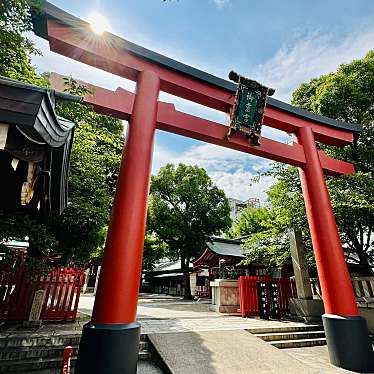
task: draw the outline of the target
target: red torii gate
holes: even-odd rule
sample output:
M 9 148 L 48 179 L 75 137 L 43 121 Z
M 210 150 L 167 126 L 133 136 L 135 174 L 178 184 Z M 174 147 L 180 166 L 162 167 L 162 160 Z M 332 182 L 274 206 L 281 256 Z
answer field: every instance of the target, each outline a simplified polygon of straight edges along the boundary
M 373 355 L 365 319 L 359 315 L 337 228 L 323 174 L 336 176 L 355 172 L 351 164 L 328 157 L 323 151 L 318 151 L 315 142 L 338 146 L 350 144 L 362 128 L 358 125 L 343 123 L 302 110 L 269 97 L 263 121 L 265 125 L 294 134 L 296 141 L 292 146 L 262 137 L 261 146 L 250 146 L 246 137 L 237 134 L 230 139 L 226 140 L 227 126 L 175 110 L 175 105 L 158 101 L 160 90 L 229 114 L 232 106 L 237 85 L 163 56 L 108 33 L 101 37 L 93 35 L 87 23 L 46 2 L 42 9 L 34 11 L 34 30 L 36 34 L 48 40 L 52 51 L 137 82 L 136 94 L 122 89 L 112 91 L 97 87 L 94 97 L 86 97 L 84 101 L 93 105 L 96 111 L 130 121 L 125 151 L 121 164 L 104 255 L 103 264 L 91 322 L 85 325 L 79 350 L 76 373 L 136 373 L 136 367 L 140 326 L 136 321 L 136 312 L 141 270 L 151 163 L 155 130 L 159 129 L 289 164 L 298 166 L 326 313 L 323 318 L 331 361 L 336 365 L 348 369 L 366 372 L 373 370 Z

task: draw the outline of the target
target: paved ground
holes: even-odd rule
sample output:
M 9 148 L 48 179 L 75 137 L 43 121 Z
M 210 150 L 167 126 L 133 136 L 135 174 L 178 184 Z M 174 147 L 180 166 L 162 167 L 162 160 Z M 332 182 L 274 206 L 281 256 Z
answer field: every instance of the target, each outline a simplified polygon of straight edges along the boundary
M 275 327 L 286 324 L 291 325 L 301 325 L 303 324 L 290 322 L 267 321 L 256 319 L 242 318 L 238 316 L 228 316 L 209 311 L 209 303 L 192 301 L 184 301 L 179 298 L 155 295 L 151 297 L 143 295 L 139 300 L 137 317 L 142 327 L 142 333 L 148 334 L 153 333 L 164 333 L 177 332 L 200 331 L 239 330 L 266 327 L 270 326 Z M 85 295 L 80 299 L 79 306 L 79 311 L 84 313 L 91 314 L 93 305 L 93 296 Z
M 178 374 L 197 374 L 204 373 L 209 374 L 272 373 L 331 374 L 350 373 L 330 365 L 326 346 L 279 350 L 243 330 L 255 329 L 300 324 L 291 322 L 267 321 L 253 318 L 242 318 L 236 314 L 228 316 L 209 311 L 209 304 L 202 302 L 186 302 L 179 298 L 155 295 L 141 295 L 138 307 L 138 320 L 142 326 L 142 333 L 146 333 L 157 345 L 157 350 L 174 365 L 174 372 Z M 38 328 L 32 329 L 25 329 L 19 326 L 14 326 L 0 333 L 0 337 L 15 335 L 43 335 L 80 334 L 84 323 L 88 321 L 92 312 L 94 297 L 90 295 L 83 295 L 80 300 L 79 307 L 79 320 L 75 323 L 47 323 Z M 162 374 L 161 370 L 153 363 L 149 361 L 139 362 L 138 374 Z
M 160 354 L 169 370 L 174 374 L 189 374 L 193 373 L 216 374 L 310 374 L 319 374 L 318 370 L 308 367 L 298 360 L 289 356 L 276 348 L 257 338 L 253 335 L 243 330 L 235 330 L 231 331 L 211 331 L 183 332 L 163 334 L 151 334 L 147 336 Z
M 289 322 L 267 321 L 253 318 L 242 318 L 236 315 L 227 316 L 209 311 L 209 304 L 192 301 L 187 302 L 177 297 L 154 295 L 140 295 L 137 317 L 142 327 L 142 333 L 153 334 L 155 340 L 158 335 L 159 345 L 156 349 L 165 350 L 164 355 L 169 354 L 172 362 L 175 357 L 186 357 L 195 351 L 195 361 L 206 362 L 207 369 L 202 372 L 210 374 L 215 373 L 277 373 L 330 374 L 351 373 L 333 366 L 329 362 L 327 346 L 279 350 L 241 330 L 255 329 L 263 327 L 276 327 L 280 325 L 301 325 L 297 323 Z M 92 295 L 83 295 L 80 300 L 79 307 L 79 312 L 91 315 L 94 299 Z M 222 356 L 225 347 L 230 347 L 232 353 L 224 361 L 232 361 L 233 366 L 231 371 L 221 366 Z M 181 367 L 186 367 L 185 371 L 181 369 L 180 374 L 189 373 L 200 374 L 187 360 Z M 239 366 L 235 366 L 238 359 L 249 365 L 245 370 Z M 169 341 L 168 345 L 162 348 L 162 341 Z M 192 345 L 186 343 L 195 339 L 196 341 Z M 202 351 L 204 355 L 199 358 L 198 352 Z M 274 363 L 277 359 L 280 363 L 277 367 Z M 186 350 L 186 354 L 181 354 L 181 350 Z M 289 369 L 285 369 L 287 363 L 289 363 Z M 231 341 L 231 347 L 226 343 Z M 256 363 L 254 367 L 249 362 Z M 220 342 L 215 346 L 214 341 Z M 185 345 L 182 339 L 186 339 Z M 167 337 L 162 335 L 168 333 Z M 252 343 L 248 344 L 250 338 Z
M 139 361 L 137 367 L 137 374 L 163 374 L 163 373 L 160 368 L 153 363 L 154 362 L 146 361 Z
M 298 348 L 286 349 L 281 350 L 287 353 L 292 357 L 306 364 L 312 368 L 319 369 L 318 373 L 325 374 L 342 373 L 351 373 L 353 372 L 338 368 L 330 364 L 328 355 L 327 346 L 317 346 L 315 347 Z

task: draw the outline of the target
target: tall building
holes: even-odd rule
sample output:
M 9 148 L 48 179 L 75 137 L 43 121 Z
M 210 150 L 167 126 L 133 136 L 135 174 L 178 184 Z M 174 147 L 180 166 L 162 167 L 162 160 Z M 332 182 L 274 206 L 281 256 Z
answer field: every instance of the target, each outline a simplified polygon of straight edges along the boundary
M 245 208 L 250 207 L 255 208 L 259 208 L 260 204 L 260 200 L 257 198 L 248 198 L 247 200 L 243 201 L 233 198 L 228 198 L 229 203 L 230 207 L 230 216 L 233 221 L 237 219 L 241 214 L 241 213 Z

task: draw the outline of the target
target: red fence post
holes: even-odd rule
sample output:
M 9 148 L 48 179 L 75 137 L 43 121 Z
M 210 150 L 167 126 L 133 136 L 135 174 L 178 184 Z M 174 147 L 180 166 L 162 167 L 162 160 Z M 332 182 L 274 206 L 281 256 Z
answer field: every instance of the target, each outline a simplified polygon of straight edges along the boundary
M 67 302 L 69 293 L 71 278 L 71 271 L 67 271 L 65 277 L 66 282 L 65 283 L 65 292 L 62 304 L 61 309 L 62 318 L 66 320 L 67 314 Z
M 76 286 L 78 278 L 76 272 L 72 272 L 73 280 L 70 287 L 70 284 L 69 287 L 69 300 L 66 314 L 65 318 L 68 322 L 71 318 L 72 312 L 72 306 L 74 298 Z
M 72 321 L 75 321 L 76 319 L 78 307 L 79 300 L 83 282 L 84 268 L 80 268 L 82 269 L 76 269 L 76 275 L 78 282 L 78 286 L 75 295 L 75 302 L 72 317 Z
M 60 374 L 70 374 L 70 365 L 73 348 L 70 346 L 66 346 L 64 350 L 63 357 L 63 364 L 61 369 Z

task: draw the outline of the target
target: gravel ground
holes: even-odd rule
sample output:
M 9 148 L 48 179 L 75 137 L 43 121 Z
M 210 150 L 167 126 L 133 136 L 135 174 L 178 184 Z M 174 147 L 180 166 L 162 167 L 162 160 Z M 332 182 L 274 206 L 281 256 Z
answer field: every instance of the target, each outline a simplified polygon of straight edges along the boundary
M 139 361 L 138 363 L 137 374 L 162 374 L 163 372 L 162 370 L 151 361 Z

